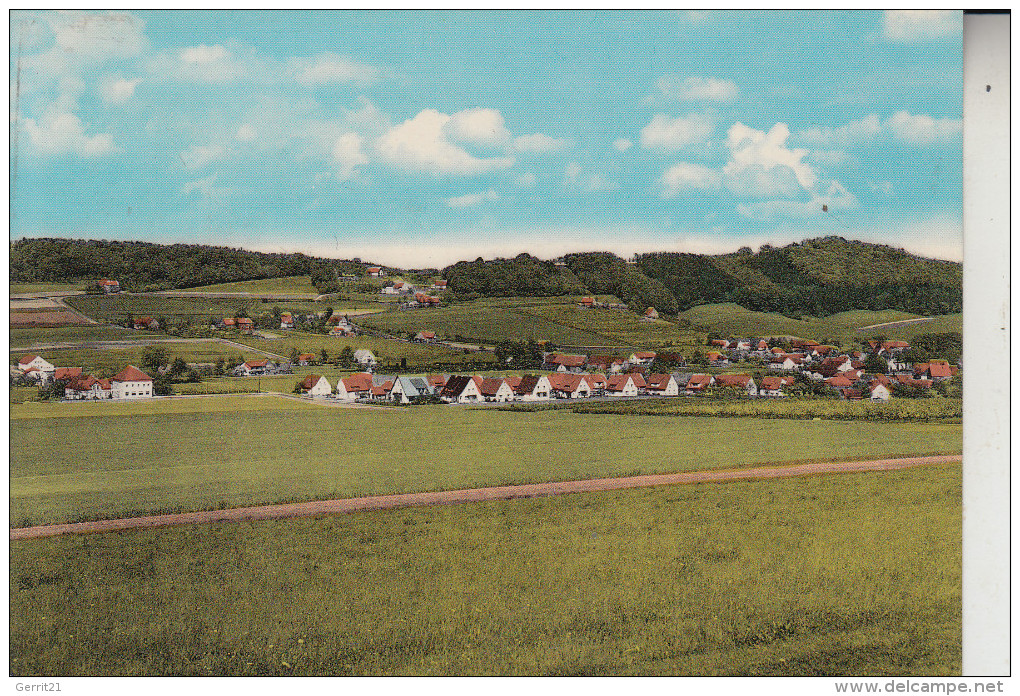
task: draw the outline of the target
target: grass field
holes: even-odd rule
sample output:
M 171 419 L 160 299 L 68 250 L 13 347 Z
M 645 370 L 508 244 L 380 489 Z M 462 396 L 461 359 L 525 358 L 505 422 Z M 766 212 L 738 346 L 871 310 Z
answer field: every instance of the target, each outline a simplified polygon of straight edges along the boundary
M 54 292 L 77 291 L 83 291 L 86 283 L 9 283 L 9 294 L 34 293 Z
M 947 675 L 961 673 L 961 490 L 959 465 L 889 472 L 648 489 L 469 505 L 373 512 L 321 519 L 206 525 L 12 542 L 10 552 L 10 673 L 14 675 Z
M 146 315 L 154 317 L 190 317 L 194 320 L 204 322 L 210 319 L 234 315 L 242 310 L 253 316 L 272 311 L 273 307 L 280 307 L 283 311 L 300 312 L 317 312 L 325 310 L 327 306 L 340 307 L 339 303 L 287 300 L 263 300 L 239 298 L 172 297 L 157 295 L 118 294 L 106 296 L 96 295 L 84 295 L 68 298 L 66 302 L 82 313 L 98 321 L 120 323 L 129 315 L 136 316 Z
M 88 373 L 104 370 L 120 371 L 126 364 L 141 365 L 144 346 L 103 349 L 49 349 L 41 352 L 44 358 L 56 366 L 69 367 L 81 367 Z M 175 343 L 167 342 L 161 344 L 169 351 L 171 360 L 178 357 L 190 363 L 215 363 L 220 357 L 231 358 L 239 356 L 244 359 L 254 359 L 265 357 L 255 351 L 249 351 L 237 346 L 225 345 L 215 341 L 198 343 Z M 11 356 L 16 357 L 18 352 Z
M 19 525 L 180 509 L 204 509 L 313 498 L 340 497 L 754 465 L 764 463 L 829 459 L 859 459 L 960 452 L 960 426 L 924 423 L 890 423 L 605 415 L 595 416 L 559 411 L 520 413 L 442 406 L 373 410 L 336 408 L 267 396 L 198 398 L 135 403 L 68 403 L 16 405 L 11 408 L 11 522 Z
M 311 284 L 310 276 L 281 277 L 219 284 L 182 289 L 182 291 L 193 292 L 205 291 L 210 292 L 229 292 L 250 293 L 311 294 L 317 296 L 320 292 Z
M 461 335 L 465 339 L 491 344 L 503 340 L 547 340 L 556 344 L 632 348 L 657 346 L 672 342 L 682 345 L 699 343 L 692 332 L 682 330 L 673 323 L 665 321 L 643 322 L 632 312 L 624 310 L 582 309 L 576 306 L 576 298 L 487 298 L 439 308 L 379 314 L 362 318 L 359 322 L 368 327 L 392 333 L 403 333 L 430 330 L 449 340 Z
M 807 317 L 800 321 L 779 314 L 755 312 L 732 303 L 697 306 L 680 314 L 680 318 L 727 336 L 762 336 L 787 335 L 821 341 L 836 340 L 845 346 L 877 333 L 882 333 L 892 339 L 908 339 L 919 333 L 934 332 L 962 331 L 962 322 L 960 314 L 935 317 L 933 321 L 897 327 L 885 327 L 859 333 L 858 328 L 876 324 L 918 318 L 918 315 L 893 310 L 873 311 L 858 310 L 843 312 L 822 318 Z
M 47 328 L 10 328 L 9 344 L 12 348 L 16 346 L 25 347 L 55 343 L 118 340 L 130 340 L 158 337 L 162 335 L 146 331 L 138 331 L 117 327 L 101 325 L 88 325 L 84 326 Z

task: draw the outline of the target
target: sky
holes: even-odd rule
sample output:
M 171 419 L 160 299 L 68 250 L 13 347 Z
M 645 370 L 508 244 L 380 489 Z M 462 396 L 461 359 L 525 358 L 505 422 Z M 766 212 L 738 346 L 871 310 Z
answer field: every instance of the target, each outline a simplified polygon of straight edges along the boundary
M 200 243 L 368 260 L 403 267 L 440 267 L 459 260 L 531 253 L 545 259 L 570 251 L 607 250 L 624 256 L 649 251 L 716 253 L 832 235 L 892 245 L 929 256 L 959 260 L 962 254 L 962 24 L 960 12 L 348 12 L 11 12 L 11 239 L 42 236 Z

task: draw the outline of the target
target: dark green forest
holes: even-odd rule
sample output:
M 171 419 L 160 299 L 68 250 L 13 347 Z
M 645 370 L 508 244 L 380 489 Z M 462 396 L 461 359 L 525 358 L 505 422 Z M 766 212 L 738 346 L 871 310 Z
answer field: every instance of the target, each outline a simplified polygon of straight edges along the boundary
M 823 316 L 851 309 L 893 309 L 920 314 L 948 314 L 962 310 L 962 272 L 960 263 L 918 257 L 898 248 L 827 236 L 777 248 L 765 245 L 757 253 L 746 247 L 737 252 L 717 256 L 661 252 L 638 255 L 632 262 L 605 252 L 567 254 L 557 263 L 522 254 L 510 259 L 460 261 L 440 271 L 448 281 L 451 300 L 506 296 L 615 295 L 637 312 L 654 306 L 663 317 L 705 303 L 734 302 L 752 310 L 777 312 L 790 316 Z M 270 254 L 223 247 L 58 239 L 26 239 L 11 243 L 11 282 L 73 282 L 115 277 L 127 290 L 161 290 L 294 275 L 309 275 L 321 292 L 336 291 L 338 274 L 364 274 L 365 264 L 357 260 L 335 260 L 295 254 Z

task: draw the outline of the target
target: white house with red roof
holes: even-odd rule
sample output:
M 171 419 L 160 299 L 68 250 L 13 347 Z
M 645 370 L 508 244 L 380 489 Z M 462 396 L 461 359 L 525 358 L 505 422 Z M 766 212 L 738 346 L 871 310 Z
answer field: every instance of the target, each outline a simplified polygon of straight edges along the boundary
M 638 351 L 631 354 L 628 359 L 628 363 L 631 365 L 650 365 L 655 360 L 656 354 L 654 351 Z
M 113 399 L 126 399 L 149 398 L 153 396 L 153 379 L 135 366 L 129 365 L 110 379 L 111 390 Z
M 787 396 L 783 389 L 796 381 L 793 377 L 769 376 L 762 378 L 759 388 L 759 396 L 779 398 Z
M 433 331 L 423 331 L 425 330 L 417 332 L 419 333 L 415 335 L 414 340 L 415 342 L 426 343 L 434 342 L 436 339 L 436 333 Z
M 735 387 L 744 390 L 748 397 L 754 397 L 758 395 L 758 389 L 751 375 L 747 374 L 724 374 L 715 376 L 715 385 Z
M 545 356 L 543 364 L 543 369 L 563 373 L 569 372 L 578 373 L 582 372 L 587 361 L 587 355 L 577 355 L 554 353 L 550 353 Z
M 484 378 L 479 386 L 479 390 L 484 400 L 488 402 L 506 402 L 513 401 L 515 397 L 513 388 L 505 378 Z
M 106 294 L 117 293 L 121 290 L 119 282 L 120 281 L 108 279 L 104 279 L 97 281 L 97 284 Z
M 293 329 L 295 325 L 295 321 L 293 315 L 289 312 L 285 312 L 281 314 L 280 321 L 280 329 L 282 330 Z
M 679 386 L 674 377 L 670 374 L 652 374 L 645 377 L 645 383 L 644 392 L 650 395 L 667 397 L 672 396 L 677 396 L 679 393 Z
M 275 371 L 276 365 L 272 360 L 266 359 L 249 360 L 234 368 L 233 372 L 235 376 L 256 376 L 266 374 Z
M 715 380 L 712 374 L 693 374 L 687 381 L 685 392 L 688 395 L 694 395 L 702 393 L 713 385 Z
M 634 397 L 638 396 L 638 388 L 632 374 L 625 374 L 611 376 L 607 379 L 607 383 L 605 389 L 605 395 L 615 397 Z
M 328 380 L 323 375 L 309 374 L 298 384 L 302 393 L 312 397 L 324 397 L 329 396 L 332 392 L 332 388 Z
M 101 379 L 88 375 L 80 375 L 69 380 L 65 386 L 64 398 L 70 400 L 95 400 L 112 398 L 112 386 L 110 380 Z
M 590 397 L 592 391 L 591 386 L 585 376 L 580 374 L 555 374 L 547 376 L 554 396 L 558 398 L 564 398 L 573 399 Z
M 553 398 L 552 387 L 548 376 L 524 375 L 514 387 L 516 400 L 525 401 L 545 401 Z
M 360 398 L 370 398 L 373 385 L 372 374 L 367 373 L 355 373 L 338 381 L 336 389 L 336 398 L 347 401 L 353 401 Z
M 55 372 L 56 367 L 37 354 L 29 354 L 21 357 L 18 362 L 18 368 L 27 373 L 31 370 L 50 375 Z

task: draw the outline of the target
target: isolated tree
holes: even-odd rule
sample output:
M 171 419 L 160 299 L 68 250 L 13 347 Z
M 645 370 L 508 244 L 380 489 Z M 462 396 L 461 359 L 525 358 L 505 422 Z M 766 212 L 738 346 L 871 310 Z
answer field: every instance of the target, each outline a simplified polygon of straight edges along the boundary
M 142 365 L 149 373 L 154 373 L 161 367 L 168 364 L 170 360 L 170 352 L 166 347 L 158 345 L 151 345 L 145 347 L 142 352 Z
M 323 365 L 324 364 L 328 361 L 328 353 L 326 349 L 322 348 L 320 352 L 320 361 Z
M 174 377 L 178 377 L 188 371 L 188 364 L 179 356 L 174 358 L 170 366 L 169 374 Z

